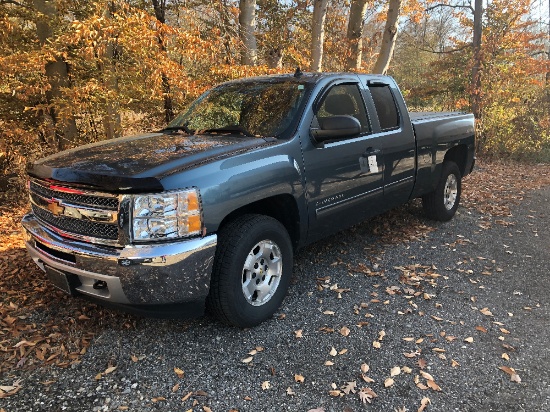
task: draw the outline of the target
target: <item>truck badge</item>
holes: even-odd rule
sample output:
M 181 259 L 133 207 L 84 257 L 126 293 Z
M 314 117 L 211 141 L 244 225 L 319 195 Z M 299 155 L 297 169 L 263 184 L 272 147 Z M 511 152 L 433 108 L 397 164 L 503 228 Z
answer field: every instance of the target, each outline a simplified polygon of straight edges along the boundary
M 65 209 L 63 206 L 61 206 L 59 201 L 56 201 L 52 199 L 52 201 L 48 203 L 47 209 L 55 216 L 58 216 L 62 215 Z

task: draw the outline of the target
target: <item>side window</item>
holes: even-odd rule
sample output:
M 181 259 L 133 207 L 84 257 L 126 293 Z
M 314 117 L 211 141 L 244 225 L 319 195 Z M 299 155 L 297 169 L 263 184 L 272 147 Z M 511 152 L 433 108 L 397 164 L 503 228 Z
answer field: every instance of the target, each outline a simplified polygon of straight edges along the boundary
M 390 130 L 399 127 L 399 116 L 393 95 L 389 86 L 369 86 L 369 90 L 372 96 L 379 119 L 380 125 L 382 130 Z
M 354 117 L 361 123 L 361 134 L 370 132 L 370 124 L 367 117 L 365 106 L 358 87 L 356 84 L 340 84 L 332 87 L 329 92 L 325 96 L 317 112 L 317 117 L 321 119 L 327 117 L 341 115 L 349 115 Z

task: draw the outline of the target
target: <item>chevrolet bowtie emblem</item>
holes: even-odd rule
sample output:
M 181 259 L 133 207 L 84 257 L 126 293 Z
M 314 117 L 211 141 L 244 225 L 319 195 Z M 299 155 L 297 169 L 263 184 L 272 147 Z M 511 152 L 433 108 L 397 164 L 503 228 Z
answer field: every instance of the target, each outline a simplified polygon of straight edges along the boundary
M 62 215 L 65 209 L 63 206 L 62 207 L 58 201 L 56 201 L 52 200 L 48 205 L 47 207 L 48 209 L 53 215 L 58 216 Z

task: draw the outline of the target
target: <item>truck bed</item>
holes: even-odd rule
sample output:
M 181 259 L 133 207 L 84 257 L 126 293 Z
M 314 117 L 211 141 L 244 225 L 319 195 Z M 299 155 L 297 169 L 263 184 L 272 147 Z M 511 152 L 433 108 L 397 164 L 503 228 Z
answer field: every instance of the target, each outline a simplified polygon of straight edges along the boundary
M 430 121 L 439 119 L 458 116 L 468 114 L 465 112 L 408 112 L 412 123 L 418 123 L 426 121 Z

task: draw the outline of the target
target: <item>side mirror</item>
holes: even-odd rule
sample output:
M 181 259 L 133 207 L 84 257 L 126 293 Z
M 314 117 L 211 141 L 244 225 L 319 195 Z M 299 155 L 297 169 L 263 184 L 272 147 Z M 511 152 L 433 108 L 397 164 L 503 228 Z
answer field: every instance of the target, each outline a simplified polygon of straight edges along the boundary
M 324 118 L 319 118 L 319 124 L 320 128 L 311 128 L 310 131 L 311 135 L 316 142 L 320 143 L 329 140 L 336 140 L 341 138 L 352 137 L 360 134 L 361 128 L 360 122 L 355 117 L 347 115 L 341 115 L 337 116 L 333 116 Z

